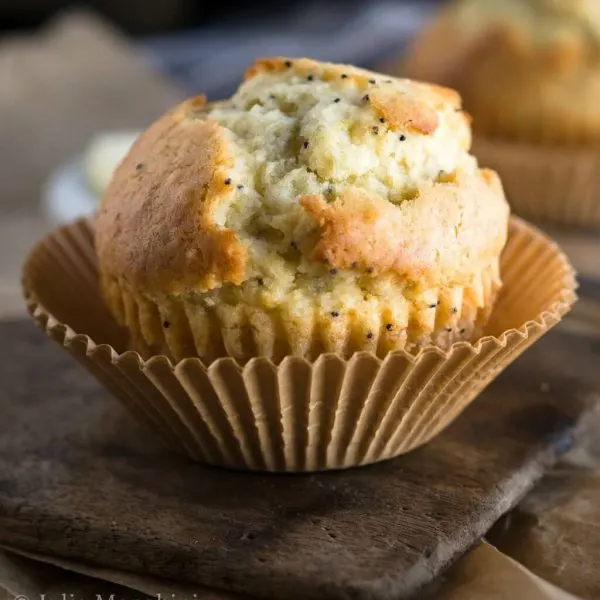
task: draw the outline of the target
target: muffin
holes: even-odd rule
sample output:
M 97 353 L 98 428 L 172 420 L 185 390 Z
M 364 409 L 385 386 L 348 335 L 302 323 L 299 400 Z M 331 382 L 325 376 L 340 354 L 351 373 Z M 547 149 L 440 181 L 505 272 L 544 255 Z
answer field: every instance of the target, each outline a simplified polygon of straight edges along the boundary
M 450 84 L 460 91 L 467 109 L 473 117 L 475 131 L 493 136 L 544 143 L 577 144 L 597 144 L 600 140 L 600 115 L 597 109 L 597 100 L 600 93 L 600 4 L 595 0 L 506 0 L 502 2 L 489 2 L 485 0 L 458 0 L 447 7 L 416 41 L 406 60 L 405 69 L 407 75 Z
M 506 240 L 509 211 L 497 175 L 481 168 L 469 153 L 470 125 L 455 91 L 383 76 L 355 68 L 300 59 L 262 59 L 249 69 L 244 82 L 230 100 L 208 105 L 202 96 L 178 105 L 141 135 L 117 171 L 105 195 L 96 222 L 96 243 L 104 298 L 116 319 L 130 331 L 132 346 L 144 355 L 163 353 L 176 360 L 195 355 L 208 362 L 227 354 L 242 362 L 259 355 L 279 360 L 288 354 L 312 359 L 327 351 L 346 357 L 361 349 L 381 356 L 392 350 L 415 350 L 434 344 L 443 347 L 480 335 L 500 287 L 499 257 Z
M 388 77 L 362 70 L 303 59 L 276 58 L 257 61 L 233 98 L 210 105 L 201 97 L 188 100 L 161 118 L 137 139 L 110 182 L 96 220 L 72 222 L 48 234 L 32 251 L 23 269 L 23 286 L 29 312 L 42 329 L 95 375 L 132 413 L 174 449 L 195 460 L 221 466 L 257 471 L 300 472 L 348 468 L 389 459 L 421 446 L 443 431 L 505 367 L 558 322 L 576 299 L 574 271 L 556 244 L 535 228 L 510 215 L 499 180 L 493 171 L 480 169 L 470 153 L 470 124 L 456 93 L 444 88 Z
M 482 0 L 457 0 L 442 9 L 417 37 L 400 67 L 391 69 L 404 75 L 452 86 L 462 94 L 466 108 L 474 119 L 474 152 L 483 164 L 497 170 L 502 178 L 509 201 L 516 211 L 524 216 L 582 225 L 600 225 L 600 204 L 596 199 L 600 189 L 597 150 L 600 139 L 600 113 L 597 109 L 597 99 L 600 94 L 600 4 L 595 0 L 505 0 L 501 3 Z
M 351 67 L 279 58 L 259 61 L 248 72 L 244 83 L 230 100 L 210 105 L 201 97 L 188 100 L 157 121 L 141 136 L 120 166 L 104 198 L 96 222 L 96 240 L 104 298 L 113 314 L 131 333 L 133 347 L 144 354 L 162 352 L 176 359 L 197 355 L 208 361 L 227 354 L 243 362 L 254 355 L 277 359 L 290 354 L 310 358 L 327 351 L 346 356 L 363 349 L 381 355 L 396 349 L 412 350 L 435 344 L 443 347 L 481 334 L 500 286 L 498 259 L 506 240 L 509 211 L 496 173 L 479 169 L 470 152 L 470 126 L 456 93 L 434 86 L 387 78 Z

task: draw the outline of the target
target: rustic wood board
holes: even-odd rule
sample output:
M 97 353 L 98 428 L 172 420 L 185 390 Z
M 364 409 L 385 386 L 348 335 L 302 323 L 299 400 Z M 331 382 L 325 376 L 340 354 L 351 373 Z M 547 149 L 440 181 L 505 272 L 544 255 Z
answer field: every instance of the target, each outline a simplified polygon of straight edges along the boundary
M 25 321 L 0 323 L 0 543 L 23 550 L 245 593 L 262 598 L 295 599 L 397 599 L 412 597 L 474 543 L 504 513 L 514 506 L 562 451 L 570 446 L 576 425 L 591 408 L 600 389 L 599 341 L 556 331 L 549 334 L 497 380 L 447 431 L 422 449 L 387 463 L 346 472 L 300 476 L 253 475 L 205 468 L 167 452 L 143 430 L 80 367 Z

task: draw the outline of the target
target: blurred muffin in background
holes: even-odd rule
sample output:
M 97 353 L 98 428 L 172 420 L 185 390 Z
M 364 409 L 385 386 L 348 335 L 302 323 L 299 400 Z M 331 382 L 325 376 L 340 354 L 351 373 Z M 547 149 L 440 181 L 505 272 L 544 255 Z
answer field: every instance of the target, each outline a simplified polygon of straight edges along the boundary
M 472 115 L 475 135 L 474 151 L 483 163 L 499 171 L 514 209 L 522 215 L 580 224 L 600 225 L 600 202 L 594 201 L 600 188 L 600 178 L 595 151 L 600 139 L 600 111 L 596 108 L 600 90 L 600 2 L 596 0 L 505 0 L 498 2 L 483 0 L 457 0 L 444 7 L 416 38 L 396 74 L 452 86 L 460 91 L 467 111 Z
M 449 4 L 416 40 L 404 63 L 403 74 L 427 80 L 442 81 L 460 90 L 466 108 L 474 118 L 474 130 L 488 135 L 545 143 L 577 144 L 594 143 L 600 140 L 600 112 L 596 109 L 600 90 L 600 3 L 596 0 L 505 0 L 498 2 L 483 0 L 459 0 Z

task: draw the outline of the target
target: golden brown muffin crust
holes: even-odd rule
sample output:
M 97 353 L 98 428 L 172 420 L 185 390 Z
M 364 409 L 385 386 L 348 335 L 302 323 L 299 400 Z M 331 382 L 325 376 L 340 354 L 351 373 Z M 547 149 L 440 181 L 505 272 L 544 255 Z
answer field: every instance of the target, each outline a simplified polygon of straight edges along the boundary
M 419 107 L 414 101 L 406 99 L 398 100 L 397 94 L 392 90 L 381 88 L 370 94 L 370 99 L 373 106 L 376 110 L 387 123 L 396 130 L 405 131 L 415 130 L 425 134 L 429 135 L 435 132 L 438 126 L 438 120 L 437 115 L 434 110 L 428 107 Z
M 239 283 L 243 280 L 245 253 L 234 232 L 219 227 L 214 223 L 213 214 L 218 203 L 232 191 L 226 180 L 232 159 L 220 125 L 198 117 L 206 103 L 203 96 L 185 102 L 161 118 L 142 135 L 118 169 L 105 195 L 113 201 L 103 203 L 97 218 L 97 245 L 101 262 L 108 271 L 124 275 L 133 286 L 173 292 L 188 285 L 195 285 L 200 281 L 207 287 L 214 285 L 214 281 Z
M 506 241 L 506 231 L 497 227 L 497 223 L 507 219 L 508 207 L 495 199 L 503 194 L 499 178 L 493 171 L 483 170 L 474 177 L 462 175 L 451 182 L 432 182 L 422 187 L 415 198 L 406 201 L 400 209 L 379 197 L 357 189 L 348 189 L 335 203 L 328 203 L 323 196 L 306 196 L 301 199 L 302 206 L 318 220 L 321 230 L 320 240 L 314 250 L 315 257 L 336 268 L 367 268 L 376 274 L 387 271 L 428 281 L 430 285 L 440 284 L 439 274 L 443 272 L 448 281 L 461 282 L 461 272 L 468 276 L 475 261 L 484 264 L 499 254 Z M 436 214 L 437 223 L 430 222 L 432 213 Z

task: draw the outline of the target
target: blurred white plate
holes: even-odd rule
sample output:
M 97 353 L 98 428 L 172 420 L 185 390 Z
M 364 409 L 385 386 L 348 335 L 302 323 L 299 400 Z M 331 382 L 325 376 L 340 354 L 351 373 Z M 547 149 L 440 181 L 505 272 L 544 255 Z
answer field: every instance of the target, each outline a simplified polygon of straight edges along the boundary
M 42 191 L 42 208 L 46 217 L 56 224 L 60 224 L 93 214 L 97 208 L 101 195 L 112 177 L 114 171 L 139 134 L 138 132 L 110 132 L 93 138 L 83 154 L 75 158 L 52 174 Z
M 92 192 L 88 184 L 83 167 L 83 161 L 81 157 L 67 164 L 53 174 L 45 185 L 42 195 L 42 208 L 45 215 L 48 219 L 57 224 L 61 224 L 75 219 L 93 214 L 97 207 L 99 199 L 97 195 Z

